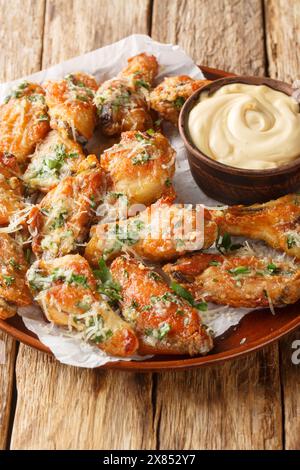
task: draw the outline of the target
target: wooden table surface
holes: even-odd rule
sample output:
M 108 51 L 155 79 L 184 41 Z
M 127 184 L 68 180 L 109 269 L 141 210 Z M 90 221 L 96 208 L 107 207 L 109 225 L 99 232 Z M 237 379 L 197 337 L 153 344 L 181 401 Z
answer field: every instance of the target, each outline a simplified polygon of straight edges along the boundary
M 283 340 L 245 358 L 219 366 L 190 371 L 141 374 L 113 371 L 83 370 L 61 365 L 50 357 L 29 348 L 0 333 L 1 347 L 5 346 L 5 361 L 0 367 L 0 448 L 23 449 L 300 449 L 300 367 L 291 363 L 292 341 L 300 338 L 299 330 Z M 5 81 L 17 78 L 110 43 L 133 33 L 145 33 L 162 42 L 179 44 L 199 63 L 239 73 L 267 75 L 291 82 L 300 76 L 300 0 L 152 0 L 0 0 L 0 80 Z

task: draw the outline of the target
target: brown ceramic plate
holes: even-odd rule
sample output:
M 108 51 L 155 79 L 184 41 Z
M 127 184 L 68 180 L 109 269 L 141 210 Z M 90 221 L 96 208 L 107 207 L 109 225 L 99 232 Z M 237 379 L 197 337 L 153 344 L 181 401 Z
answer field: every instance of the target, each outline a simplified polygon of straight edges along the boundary
M 131 371 L 159 371 L 167 369 L 184 369 L 214 364 L 245 355 L 281 338 L 284 335 L 300 327 L 300 301 L 297 304 L 277 310 L 277 314 L 273 315 L 268 309 L 262 310 L 257 310 L 245 316 L 238 326 L 232 328 L 226 332 L 224 336 L 216 339 L 214 348 L 209 355 L 202 357 L 186 358 L 188 357 L 160 356 L 156 356 L 149 360 L 141 362 L 127 362 L 123 361 L 107 364 L 102 368 L 121 369 Z M 51 354 L 50 350 L 38 340 L 34 334 L 26 329 L 20 317 L 17 316 L 6 321 L 0 320 L 0 329 L 7 333 L 19 341 L 43 352 Z M 208 79 L 216 79 L 232 75 L 226 72 L 205 67 L 200 67 Z

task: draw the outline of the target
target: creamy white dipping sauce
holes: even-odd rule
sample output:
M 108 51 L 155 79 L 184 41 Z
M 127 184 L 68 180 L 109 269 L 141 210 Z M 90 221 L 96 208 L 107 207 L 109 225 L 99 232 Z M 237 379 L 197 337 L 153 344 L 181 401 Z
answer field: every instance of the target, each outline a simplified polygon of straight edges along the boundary
M 234 167 L 248 169 L 265 169 L 274 168 L 292 161 L 300 155 L 300 116 L 299 103 L 293 98 L 283 93 L 264 85 L 259 86 L 239 83 L 233 83 L 222 87 L 209 96 L 207 92 L 201 93 L 198 102 L 190 112 L 188 120 L 188 127 L 190 135 L 195 146 L 206 155 L 217 161 Z

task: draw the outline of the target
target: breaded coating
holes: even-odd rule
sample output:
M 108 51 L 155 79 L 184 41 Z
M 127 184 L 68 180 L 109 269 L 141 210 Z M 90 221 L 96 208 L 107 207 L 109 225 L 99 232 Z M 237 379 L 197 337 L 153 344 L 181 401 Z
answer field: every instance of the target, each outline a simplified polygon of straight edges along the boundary
M 156 262 L 161 262 L 174 259 L 188 252 L 210 247 L 215 241 L 218 235 L 218 228 L 215 222 L 211 220 L 211 214 L 201 206 L 194 208 L 190 205 L 172 204 L 172 199 L 167 197 L 161 199 L 136 216 L 116 223 L 99 224 L 92 227 L 90 232 L 91 238 L 85 249 L 85 256 L 92 265 L 97 265 L 98 259 L 103 255 L 107 260 L 116 256 L 122 251 L 132 251 L 140 257 Z
M 182 298 L 174 294 L 158 274 L 133 258 L 121 256 L 114 261 L 111 266 L 111 271 L 114 278 L 121 286 L 122 299 L 121 303 L 123 316 L 134 328 L 139 339 L 139 352 L 143 354 L 147 353 L 158 354 L 184 354 L 195 355 L 208 353 L 213 347 L 212 338 L 202 324 L 198 311 Z
M 56 80 L 49 80 L 42 85 L 46 91 L 46 102 L 49 108 L 50 122 L 51 128 L 63 132 L 70 138 L 83 144 L 92 137 L 96 121 L 96 109 L 93 103 L 94 94 L 98 87 L 97 83 L 92 76 L 82 72 L 67 75 L 64 79 Z
M 77 254 L 69 255 L 49 261 L 39 260 L 32 265 L 27 273 L 27 282 L 49 321 L 60 326 L 67 326 L 71 329 L 75 329 L 82 334 L 82 339 L 94 343 L 101 349 L 109 354 L 122 357 L 129 356 L 135 353 L 138 347 L 138 340 L 131 326 L 119 317 L 97 291 L 97 282 L 86 260 Z
M 85 158 L 85 156 L 80 145 L 54 129 L 47 136 L 36 148 L 35 152 L 31 156 L 31 161 L 24 175 L 24 183 L 32 190 L 39 190 L 43 192 L 47 192 L 56 186 L 63 178 L 74 175 L 77 171 L 78 167 Z
M 254 254 L 242 254 L 236 253 L 225 256 L 220 254 L 208 254 L 198 253 L 187 257 L 179 258 L 176 263 L 166 265 L 163 270 L 175 281 L 185 288 L 198 300 L 203 300 L 239 308 L 240 307 L 254 308 L 258 307 L 279 306 L 295 303 L 300 297 L 300 265 L 290 260 L 277 261 L 270 257 L 258 256 Z
M 16 157 L 10 154 L 0 152 L 0 225 L 5 225 L 9 223 L 9 220 L 12 215 L 19 210 L 23 209 L 25 207 L 23 197 L 23 185 L 20 179 L 21 173 Z
M 7 233 L 0 233 L 0 251 L 1 251 L 0 266 L 0 319 L 5 319 L 15 315 L 17 306 L 24 306 L 32 304 L 32 298 L 29 290 L 25 282 L 25 277 L 28 266 L 23 253 L 22 246 L 18 245 Z
M 47 107 L 45 101 L 45 93 L 40 85 L 24 81 L 6 97 L 5 103 L 0 106 L 0 152 L 12 154 L 16 157 L 18 162 L 22 164 L 26 162 L 28 156 L 34 149 L 37 143 L 45 137 L 49 130 L 49 118 L 47 112 Z
M 177 76 L 166 77 L 150 94 L 150 102 L 151 108 L 158 112 L 161 116 L 163 118 L 177 126 L 179 114 L 182 107 L 186 100 L 197 90 L 211 82 L 208 80 L 195 80 L 185 75 Z
M 232 235 L 249 237 L 255 239 L 262 240 L 272 247 L 285 252 L 289 255 L 300 259 L 300 194 L 295 193 L 287 195 L 263 204 L 256 204 L 249 206 L 243 206 L 241 205 L 229 207 L 226 211 L 218 213 L 216 211 L 213 215 L 219 225 L 222 232 L 226 232 Z
M 75 176 L 66 177 L 53 189 L 49 191 L 39 204 L 32 209 L 29 215 L 29 230 L 33 237 L 32 248 L 37 257 L 42 257 L 46 259 L 55 258 L 75 251 L 84 241 L 88 233 L 89 228 L 92 221 L 94 209 L 101 199 L 105 190 L 105 175 L 99 164 L 98 160 L 94 155 L 90 155 L 79 165 L 78 172 Z
M 126 196 L 130 203 L 138 203 L 148 205 L 154 202 L 170 189 L 172 185 L 171 180 L 175 170 L 175 151 L 171 146 L 166 137 L 156 131 L 143 132 L 130 131 L 122 134 L 120 143 L 115 145 L 104 152 L 101 157 L 101 165 L 109 174 L 111 178 L 113 186 L 113 191 Z
M 147 101 L 148 95 L 158 68 L 157 62 L 154 56 L 149 56 L 143 53 L 129 59 L 127 67 L 120 72 L 118 76 L 101 84 L 96 94 L 94 102 L 97 108 L 101 130 L 105 135 L 117 135 L 129 130 L 144 131 L 153 127 L 153 122 Z

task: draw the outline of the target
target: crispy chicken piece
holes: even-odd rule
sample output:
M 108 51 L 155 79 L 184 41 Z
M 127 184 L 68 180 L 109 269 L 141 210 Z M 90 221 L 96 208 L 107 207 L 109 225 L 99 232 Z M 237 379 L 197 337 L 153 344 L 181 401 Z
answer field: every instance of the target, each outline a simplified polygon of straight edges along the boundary
M 207 210 L 200 206 L 195 209 L 188 205 L 172 204 L 172 198 L 163 198 L 136 216 L 116 223 L 100 224 L 92 227 L 90 240 L 86 247 L 85 256 L 92 265 L 96 265 L 101 255 L 108 259 L 115 257 L 122 251 L 133 251 L 139 256 L 152 261 L 159 262 L 173 259 L 187 252 L 209 247 L 216 241 L 218 229 L 216 224 L 211 219 L 211 215 Z
M 232 235 L 250 237 L 250 238 L 262 240 L 272 247 L 284 251 L 289 255 L 300 259 L 300 194 L 290 194 L 263 204 L 255 204 L 247 207 L 242 205 L 229 207 L 224 213 L 216 212 L 213 215 L 220 226 L 222 232 L 227 232 Z
M 150 102 L 151 108 L 158 112 L 165 119 L 177 126 L 180 111 L 185 101 L 197 90 L 211 82 L 208 80 L 195 80 L 187 76 L 184 75 L 180 76 L 176 76 L 166 77 L 150 94 Z
M 234 307 L 246 307 L 250 308 L 276 306 L 295 303 L 300 297 L 300 265 L 292 261 L 281 261 L 275 260 L 270 257 L 260 257 L 254 254 L 241 254 L 237 253 L 226 256 L 218 254 L 206 254 L 198 253 L 191 256 L 178 259 L 176 263 L 166 265 L 163 269 L 171 278 L 189 291 L 196 300 L 200 299 Z
M 9 219 L 15 212 L 24 208 L 25 206 L 24 201 L 22 196 L 23 192 L 23 186 L 21 181 L 19 178 L 21 175 L 20 169 L 16 159 L 13 155 L 0 152 L 0 225 L 5 225 L 9 223 Z
M 30 292 L 25 282 L 25 277 L 28 266 L 25 260 L 21 245 L 17 244 L 7 233 L 0 233 L 0 251 L 1 251 L 0 266 L 0 319 L 5 319 L 14 316 L 18 306 L 23 306 L 30 305 L 32 302 Z
M 98 87 L 97 83 L 92 76 L 82 72 L 67 75 L 64 79 L 58 80 L 49 80 L 43 84 L 46 91 L 46 102 L 49 108 L 50 122 L 51 128 L 62 131 L 69 137 L 81 143 L 86 143 L 86 141 L 92 137 L 96 121 L 96 109 L 93 103 L 94 94 Z
M 0 152 L 5 152 L 14 155 L 21 164 L 25 163 L 28 156 L 34 149 L 37 143 L 45 137 L 49 130 L 49 118 L 47 112 L 47 107 L 45 101 L 44 90 L 37 84 L 26 82 L 23 82 L 7 96 L 5 102 L 0 107 Z
M 195 355 L 208 353 L 213 347 L 212 339 L 202 323 L 198 311 L 171 290 L 158 274 L 135 259 L 121 256 L 112 263 L 111 270 L 113 277 L 121 286 L 122 298 L 121 304 L 123 316 L 134 328 L 139 339 L 139 352 L 143 354 L 151 353 L 158 354 L 184 354 Z
M 24 181 L 30 189 L 46 192 L 55 187 L 65 177 L 74 175 L 77 171 L 78 167 L 85 158 L 84 154 L 80 145 L 54 129 L 47 136 L 36 148 L 35 152 L 31 157 L 31 161 L 24 175 Z
M 101 158 L 101 165 L 109 174 L 113 183 L 113 191 L 125 195 L 131 204 L 136 203 L 148 205 L 154 202 L 170 189 L 171 184 L 171 179 L 175 170 L 175 151 L 164 136 L 158 132 L 152 133 L 130 131 L 122 134 L 120 143 L 115 145 L 104 152 Z
M 117 356 L 130 356 L 135 353 L 138 347 L 138 340 L 131 326 L 119 317 L 97 291 L 97 283 L 86 260 L 77 254 L 69 255 L 49 261 L 41 260 L 36 261 L 30 268 L 27 274 L 27 282 L 49 321 L 60 326 L 68 326 L 82 333 L 82 338 L 95 344 L 101 349 L 110 354 Z
M 99 202 L 105 190 L 105 175 L 95 155 L 90 155 L 79 165 L 78 172 L 75 176 L 66 177 L 53 189 L 46 195 L 38 205 L 34 207 L 29 215 L 29 230 L 33 237 L 32 248 L 37 257 L 42 257 L 46 259 L 58 257 L 75 251 L 77 246 L 83 243 L 88 232 L 93 216 L 93 209 Z
M 154 56 L 149 56 L 146 54 L 141 54 L 130 59 L 127 67 L 116 77 L 103 83 L 99 88 L 96 94 L 94 101 L 96 105 L 102 131 L 105 135 L 115 135 L 125 131 L 136 130 L 144 131 L 152 127 L 153 123 L 147 102 L 148 93 L 158 69 L 157 61 Z

